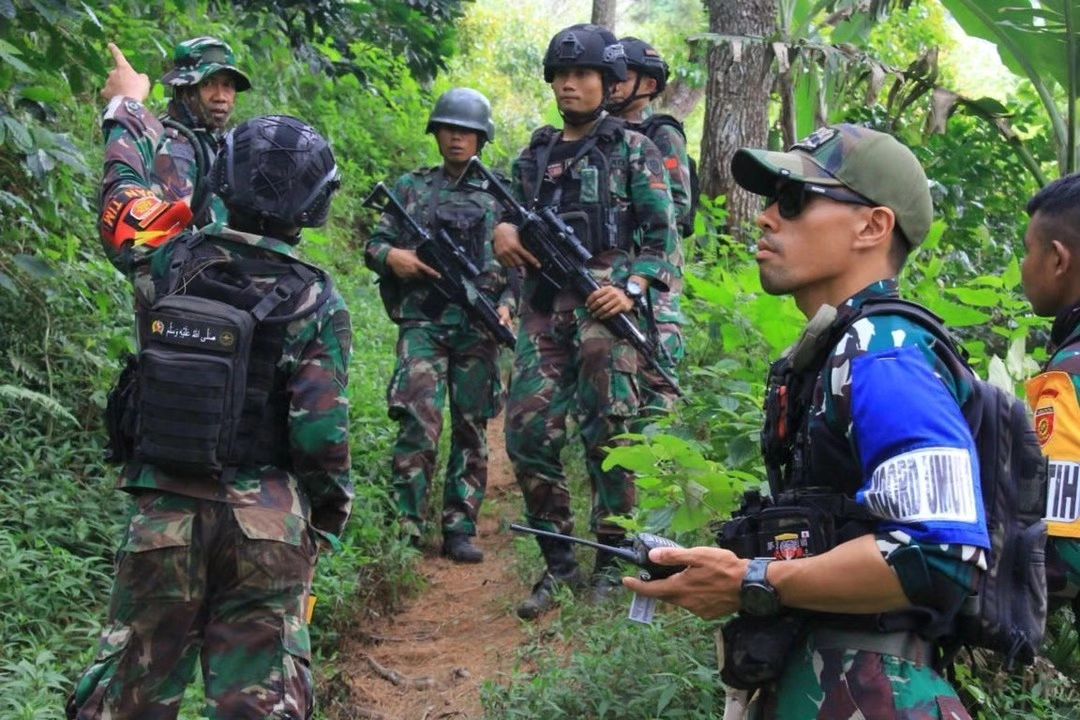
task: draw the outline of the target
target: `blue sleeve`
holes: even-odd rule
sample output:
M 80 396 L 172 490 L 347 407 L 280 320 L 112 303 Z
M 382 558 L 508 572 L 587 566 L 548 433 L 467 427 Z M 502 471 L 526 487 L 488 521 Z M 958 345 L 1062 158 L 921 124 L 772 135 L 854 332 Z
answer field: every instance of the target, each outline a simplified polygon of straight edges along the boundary
M 953 395 L 936 375 L 918 347 L 909 346 L 855 357 L 851 369 L 851 395 L 852 435 L 857 447 L 864 480 L 855 499 L 882 520 L 879 531 L 902 531 L 919 543 L 958 544 L 989 548 L 979 477 L 978 458 L 971 432 Z

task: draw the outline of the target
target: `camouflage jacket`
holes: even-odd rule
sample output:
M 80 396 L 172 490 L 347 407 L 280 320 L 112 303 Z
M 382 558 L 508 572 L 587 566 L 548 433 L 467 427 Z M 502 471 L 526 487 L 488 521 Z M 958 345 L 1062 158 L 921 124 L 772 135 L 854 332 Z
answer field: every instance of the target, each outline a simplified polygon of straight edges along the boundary
M 600 284 L 623 285 L 631 274 L 649 278 L 652 287 L 663 290 L 676 286 L 681 277 L 679 239 L 674 220 L 674 206 L 670 194 L 668 177 L 659 149 L 643 135 L 625 128 L 623 121 L 605 115 L 592 129 L 590 137 L 600 134 L 595 148 L 570 167 L 537 168 L 540 151 L 559 131 L 549 126 L 536 130 L 530 143 L 512 164 L 512 191 L 519 202 L 536 210 L 542 193 L 538 181 L 542 178 L 557 184 L 565 179 L 580 180 L 584 189 L 586 177 L 594 179 L 596 197 L 583 189 L 578 206 L 559 205 L 559 213 L 571 212 L 592 202 L 605 201 L 618 210 L 623 219 L 618 227 L 630 237 L 620 238 L 628 249 L 614 249 L 595 256 L 588 268 Z M 583 305 L 584 299 L 563 294 L 555 301 L 558 309 Z M 536 273 L 527 272 L 523 297 L 531 297 L 540 281 Z
M 693 222 L 692 212 L 690 167 L 685 138 L 676 129 L 667 124 L 658 123 L 649 136 L 660 152 L 669 177 L 671 195 L 674 204 L 677 223 Z M 650 293 L 657 322 L 682 324 L 686 320 L 680 308 L 680 299 L 683 284 L 682 275 L 685 260 L 682 245 L 682 238 L 679 236 L 673 261 L 680 272 L 666 293 L 651 289 Z M 640 122 L 628 122 L 628 127 L 640 131 L 642 124 L 655 115 L 651 106 L 646 106 Z
M 108 200 L 123 196 L 117 190 L 139 178 L 149 178 L 149 188 L 156 197 L 169 202 L 182 201 L 191 206 L 199 172 L 197 155 L 201 150 L 194 147 L 186 136 L 173 128 L 167 127 L 142 104 L 129 98 L 116 97 L 108 104 L 103 117 L 103 133 L 106 140 L 105 157 L 105 174 L 102 186 L 102 209 L 108 207 Z M 193 220 L 192 227 L 204 227 L 212 223 L 223 225 L 227 222 L 227 212 L 223 203 L 216 195 L 210 194 L 202 210 Z M 215 160 L 220 140 L 202 129 L 192 131 L 201 144 L 210 164 Z M 203 169 L 208 175 L 210 166 Z
M 1028 400 L 1033 412 L 1037 438 L 1049 462 L 1048 499 L 1046 517 L 1050 539 L 1047 565 L 1049 591 L 1056 596 L 1076 597 L 1080 588 L 1080 439 L 1080 305 L 1060 313 L 1053 326 L 1048 352 L 1050 356 L 1041 374 L 1026 383 Z
M 351 337 L 349 313 L 341 296 L 333 289 L 328 300 L 312 313 L 288 323 L 277 370 L 287 378 L 289 458 L 291 466 L 289 470 L 268 465 L 240 469 L 230 483 L 213 478 L 176 477 L 155 466 L 131 462 L 119 484 L 126 490 L 157 489 L 186 496 L 241 505 L 271 506 L 310 518 L 318 529 L 340 535 L 349 516 L 353 494 L 350 472 L 347 387 Z M 224 261 L 242 259 L 282 261 L 295 256 L 293 247 L 275 238 L 253 235 L 225 228 L 206 237 Z M 141 258 L 139 250 L 110 257 L 134 284 L 138 306 L 147 307 L 155 301 L 154 279 L 168 272 L 173 243 L 168 242 Z M 297 312 L 314 305 L 324 287 L 322 282 L 315 282 L 297 304 Z M 256 276 L 257 286 L 273 287 L 278 275 Z
M 930 571 L 932 587 L 923 598 L 911 598 L 916 605 L 933 607 L 938 619 L 948 620 L 974 586 L 977 571 L 986 569 L 985 549 L 989 547 L 975 444 L 960 408 L 971 394 L 971 372 L 936 341 L 930 331 L 908 319 L 893 315 L 875 315 L 854 321 L 825 356 L 824 366 L 813 375 L 809 408 L 799 408 L 805 385 L 788 383 L 786 392 L 778 393 L 777 380 L 791 355 L 774 364 L 767 404 L 767 417 L 777 418 L 776 401 L 787 422 L 779 434 L 808 447 L 784 473 L 770 466 L 773 489 L 826 488 L 854 500 L 869 516 L 879 549 L 888 562 L 899 549 L 917 545 Z M 839 307 L 833 328 L 844 327 L 869 297 L 899 297 L 895 280 L 883 280 L 870 285 Z M 929 508 L 927 497 L 938 498 L 937 504 Z M 867 519 L 856 517 L 854 523 L 865 523 Z
M 486 180 L 467 179 L 456 185 L 458 179 L 449 177 L 442 167 L 431 167 L 405 174 L 396 181 L 391 191 L 412 218 L 431 234 L 437 228 L 444 229 L 467 253 L 482 273 L 473 282 L 495 304 L 516 311 L 516 298 L 508 279 L 507 271 L 494 259 L 492 239 L 499 212 L 499 204 L 486 189 Z M 382 216 L 365 249 L 365 264 L 380 276 L 380 290 L 390 316 L 393 321 L 432 321 L 456 325 L 465 315 L 465 310 L 456 304 L 442 303 L 440 294 L 426 281 L 403 281 L 394 276 L 385 259 L 392 248 L 416 249 L 418 241 L 391 213 Z
M 310 518 L 317 529 L 336 534 L 343 530 L 351 509 L 353 489 L 349 474 L 347 370 L 351 348 L 350 317 L 342 297 L 336 291 L 314 312 L 288 323 L 277 368 L 286 378 L 289 397 L 288 432 L 291 469 L 264 466 L 239 470 L 230 483 L 208 478 L 175 477 L 154 466 L 130 462 L 119 484 L 124 490 L 157 489 L 181 495 L 236 504 L 270 506 Z M 173 245 L 168 240 L 155 247 L 126 243 L 121 246 L 104 243 L 110 261 L 133 282 L 138 307 L 146 307 L 155 301 L 154 278 L 167 272 Z M 208 241 L 224 260 L 247 258 L 284 262 L 295 257 L 294 247 L 280 240 L 223 228 L 208 234 Z M 153 192 L 154 184 L 143 161 L 129 166 L 117 157 L 106 157 L 106 199 L 134 192 Z M 318 280 L 297 303 L 297 311 L 313 305 L 324 285 Z M 277 276 L 255 277 L 256 285 L 270 287 L 277 281 Z M 121 137 L 127 132 L 125 125 L 117 125 Z M 115 142 L 129 142 L 132 138 L 118 137 Z

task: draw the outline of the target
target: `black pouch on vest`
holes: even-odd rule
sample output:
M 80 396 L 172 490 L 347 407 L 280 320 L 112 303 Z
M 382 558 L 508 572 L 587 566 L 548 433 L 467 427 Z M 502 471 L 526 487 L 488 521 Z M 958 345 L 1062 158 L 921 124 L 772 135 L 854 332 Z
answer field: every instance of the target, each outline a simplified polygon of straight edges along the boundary
M 136 454 L 138 460 L 180 474 L 218 473 L 223 469 L 223 461 L 232 457 L 237 428 L 244 401 L 249 353 L 255 321 L 252 313 L 215 300 L 187 295 L 170 295 L 156 302 L 148 312 L 138 372 L 140 389 Z
M 774 506 L 722 523 L 717 534 L 717 544 L 743 558 L 767 557 L 779 560 L 785 560 L 821 554 L 832 548 L 836 543 L 834 518 L 821 509 L 810 506 Z
M 135 355 L 129 354 L 124 357 L 124 366 L 115 385 L 108 394 L 104 421 L 108 439 L 108 445 L 105 458 L 106 462 L 120 464 L 126 462 L 134 457 L 135 421 L 136 416 L 138 367 L 138 361 Z
M 721 631 L 723 645 L 721 679 L 724 684 L 735 689 L 751 690 L 766 686 L 778 680 L 792 651 L 804 640 L 806 619 L 798 615 L 788 614 L 769 617 L 756 617 L 739 615 L 724 625 Z

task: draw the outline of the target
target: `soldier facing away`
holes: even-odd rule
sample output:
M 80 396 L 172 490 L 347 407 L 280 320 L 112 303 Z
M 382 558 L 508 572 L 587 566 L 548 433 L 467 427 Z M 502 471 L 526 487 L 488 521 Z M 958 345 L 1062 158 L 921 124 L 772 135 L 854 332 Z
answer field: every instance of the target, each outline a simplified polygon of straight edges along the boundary
M 601 287 L 584 299 L 570 290 L 555 291 L 537 271 L 541 265 L 523 244 L 515 225 L 503 222 L 496 230 L 495 254 L 505 266 L 526 268 L 520 328 L 507 409 L 507 449 L 525 500 L 527 523 L 536 528 L 570 535 L 573 529 L 569 490 L 560 455 L 567 442 L 567 416 L 575 414 L 581 435 L 592 492 L 591 529 L 603 543 L 618 545 L 624 538 L 623 529 L 606 518 L 630 513 L 636 501 L 633 477 L 622 468 L 602 469 L 605 448 L 614 445 L 638 412 L 640 401 L 636 379 L 641 361 L 631 343 L 616 338 L 603 321 L 634 309 L 636 299 L 651 288 L 668 289 L 678 275 L 673 208 L 662 157 L 652 142 L 603 110 L 615 83 L 627 77 L 623 51 L 610 31 L 595 25 L 576 25 L 559 32 L 551 40 L 544 59 L 544 79 L 550 83 L 564 124 L 562 131 L 548 125 L 538 130 L 512 166 L 512 191 L 520 203 L 533 210 L 550 207 L 570 225 L 593 256 L 588 268 Z M 547 569 L 516 612 L 529 620 L 552 608 L 558 584 L 581 585 L 578 564 L 569 542 L 538 537 Z M 618 585 L 615 557 L 599 552 L 591 581 L 594 599 L 603 599 Z
M 660 150 L 670 182 L 670 189 L 676 212 L 676 220 L 682 236 L 691 235 L 694 221 L 691 197 L 691 172 L 685 137 L 678 122 L 670 116 L 654 114 L 651 101 L 664 91 L 669 74 L 668 65 L 652 45 L 633 37 L 626 37 L 619 41 L 626 55 L 627 75 L 625 80 L 616 84 L 611 94 L 610 111 L 626 121 L 628 127 L 647 136 Z M 673 376 L 677 365 L 686 354 L 681 325 L 686 321 L 680 307 L 684 254 L 680 238 L 673 261 L 680 271 L 666 292 L 650 289 L 648 299 L 659 342 L 665 350 L 659 356 L 665 370 Z M 666 381 L 653 369 L 646 366 L 641 369 L 641 416 L 636 425 L 641 426 L 653 415 L 669 412 L 674 408 L 677 397 Z
M 647 583 L 624 577 L 624 584 L 636 592 L 677 604 L 704 618 L 740 613 L 724 630 L 724 673 L 752 677 L 761 688 L 756 718 L 839 720 L 853 716 L 952 720 L 969 718 L 951 685 L 932 668 L 936 639 L 950 631 L 952 622 L 987 565 L 989 543 L 974 440 L 960 408 L 973 391 L 971 371 L 924 326 L 893 312 L 860 317 L 860 308 L 883 298 L 898 298 L 896 279 L 911 249 L 924 242 L 933 216 L 926 175 L 911 151 L 887 134 L 847 124 L 821 129 L 785 153 L 743 149 L 733 157 L 732 174 L 741 186 L 767 199 L 757 222 L 762 231 L 756 258 L 763 288 L 770 294 L 791 294 L 810 322 L 801 341 L 771 369 L 763 444 L 773 503 L 768 512 L 802 524 L 823 546 L 806 554 L 800 534 L 769 536 L 777 545 L 766 558 L 748 559 L 716 547 L 653 550 L 651 560 L 689 567 L 667 579 Z M 755 662 L 770 657 L 767 674 Z
M 484 554 L 472 544 L 487 479 L 487 422 L 501 410 L 502 390 L 498 366 L 499 348 L 491 333 L 459 304 L 446 301 L 429 282 L 439 274 L 416 255 L 418 241 L 393 214 L 385 213 L 365 249 L 365 264 L 380 276 L 380 292 L 390 318 L 399 325 L 396 367 L 388 388 L 389 416 L 399 423 L 392 464 L 394 496 L 403 527 L 415 546 L 420 543 L 427 513 L 429 491 L 435 477 L 438 446 L 443 424 L 443 405 L 449 395 L 451 445 L 442 502 L 443 554 L 458 562 L 481 562 Z M 486 189 L 486 181 L 461 177 L 469 160 L 493 139 L 495 130 L 488 99 L 473 89 L 457 88 L 444 93 L 435 104 L 426 129 L 435 136 L 444 164 L 408 173 L 395 182 L 392 193 L 418 225 L 433 233 L 444 229 L 481 271 L 475 285 L 496 305 L 502 323 L 509 328 L 517 304 L 505 270 L 494 258 L 490 242 L 498 216 L 497 202 Z
M 1045 364 L 1041 374 L 1029 381 L 1027 387 L 1028 400 L 1033 412 L 1037 438 L 1050 463 L 1046 518 L 1049 538 L 1047 557 L 1047 582 L 1052 606 L 1072 601 L 1074 610 L 1080 610 L 1077 599 L 1080 595 L 1080 175 L 1073 174 L 1050 183 L 1031 199 L 1027 207 L 1030 220 L 1025 237 L 1026 254 L 1022 266 L 1023 287 L 1036 315 L 1054 318 Z
M 236 66 L 233 50 L 224 41 L 210 37 L 200 37 L 182 42 L 174 49 L 173 68 L 160 79 L 173 90 L 166 114 L 160 120 L 143 105 L 151 87 L 146 74 L 136 73 L 115 45 L 109 44 L 116 66 L 109 76 L 101 95 L 108 103 L 104 114 L 103 131 L 108 152 L 118 157 L 125 156 L 129 165 L 144 164 L 149 170 L 150 188 L 157 197 L 170 202 L 183 201 L 192 212 L 192 227 L 203 227 L 212 222 L 224 223 L 227 219 L 224 203 L 210 191 L 207 176 L 219 150 L 235 106 L 236 93 L 251 89 L 250 79 Z M 106 170 L 105 189 L 115 184 L 126 185 L 130 194 L 120 193 L 110 196 L 118 211 L 136 199 L 136 185 L 127 185 L 129 178 L 122 175 L 125 165 L 116 164 Z
M 108 617 L 94 662 L 80 678 L 67 706 L 68 718 L 161 720 L 176 717 L 186 688 L 201 663 L 209 718 L 311 718 L 313 710 L 311 652 L 308 622 L 311 583 L 321 543 L 336 543 L 350 514 L 353 490 L 349 477 L 347 370 L 352 338 L 349 313 L 326 273 L 296 258 L 301 228 L 323 225 L 340 180 L 330 146 L 316 131 L 292 117 L 270 116 L 247 121 L 227 135 L 209 181 L 229 211 L 229 225 L 206 232 L 185 230 L 185 222 L 161 223 L 159 218 L 176 218 L 182 202 L 156 197 L 151 158 L 122 151 L 127 135 L 111 145 L 106 155 L 106 179 L 105 208 L 117 197 L 137 197 L 124 219 L 104 217 L 101 231 L 107 256 L 134 284 L 139 355 L 128 366 L 110 400 L 110 443 L 125 466 L 118 486 L 132 495 L 128 525 L 117 556 Z

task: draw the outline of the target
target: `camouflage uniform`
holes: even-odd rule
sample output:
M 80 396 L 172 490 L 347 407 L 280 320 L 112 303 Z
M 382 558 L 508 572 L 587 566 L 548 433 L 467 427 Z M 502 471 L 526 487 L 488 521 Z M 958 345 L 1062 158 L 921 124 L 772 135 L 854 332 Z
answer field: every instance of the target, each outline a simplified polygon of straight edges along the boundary
M 681 238 L 677 238 L 677 249 L 673 256 L 673 262 L 678 269 L 677 276 L 666 293 L 650 287 L 649 294 L 660 342 L 667 350 L 666 355 L 661 353 L 658 358 L 666 371 L 674 377 L 677 366 L 685 356 L 685 344 L 681 326 L 687 321 L 680 307 L 683 282 L 681 277 L 685 261 Z M 691 187 L 690 168 L 685 139 L 674 127 L 660 123 L 650 138 L 660 151 L 670 180 L 670 190 L 674 204 L 677 224 L 693 222 L 690 192 Z M 672 412 L 677 398 L 663 378 L 649 366 L 643 365 L 640 370 L 641 402 L 641 420 L 645 421 L 652 416 Z M 628 128 L 637 129 L 655 113 L 651 107 L 647 105 L 642 114 L 641 123 L 628 123 Z
M 787 660 L 782 678 L 765 692 L 765 718 L 837 720 L 860 716 L 911 720 L 969 718 L 951 686 L 925 662 L 852 648 L 821 649 L 815 634 L 833 628 L 875 634 L 882 627 L 922 627 L 947 621 L 973 589 L 979 571 L 985 570 L 987 541 L 973 440 L 959 409 L 971 393 L 970 376 L 927 330 L 905 318 L 887 314 L 861 318 L 851 326 L 828 356 L 814 383 L 808 422 L 806 468 L 802 481 L 790 480 L 780 488 L 787 491 L 804 483 L 838 492 L 863 504 L 890 491 L 870 488 L 865 464 L 872 461 L 878 469 L 903 458 L 905 430 L 886 421 L 893 414 L 904 415 L 903 401 L 895 400 L 887 411 L 881 399 L 901 383 L 913 398 L 917 387 L 931 387 L 932 411 L 970 444 L 966 458 L 972 469 L 949 478 L 967 477 L 956 496 L 963 496 L 978 520 L 967 525 L 936 523 L 932 517 L 913 523 L 886 513 L 887 504 L 875 504 L 877 546 L 886 560 L 905 547 L 918 546 L 929 570 L 931 587 L 925 594 L 935 606 L 878 615 L 839 615 L 808 614 L 809 637 Z M 870 285 L 837 310 L 839 325 L 870 297 L 897 297 L 896 282 L 888 279 Z M 872 459 L 869 455 L 887 434 L 895 442 Z M 899 368 L 886 389 L 882 367 Z M 904 586 L 904 566 L 894 565 Z
M 1027 383 L 1028 400 L 1034 414 L 1037 437 L 1050 462 L 1050 490 L 1048 494 L 1047 522 L 1050 539 L 1048 546 L 1048 587 L 1052 600 L 1076 602 L 1080 588 L 1080 517 L 1077 513 L 1079 498 L 1077 473 L 1080 468 L 1080 310 L 1074 307 L 1060 314 L 1054 324 L 1048 350 L 1050 357 L 1042 373 Z
M 105 110 L 103 130 L 106 138 L 106 156 L 122 160 L 107 167 L 103 187 L 103 198 L 107 197 L 117 212 L 133 198 L 149 189 L 156 197 L 172 202 L 182 201 L 190 205 L 199 179 L 199 167 L 196 155 L 200 150 L 192 146 L 188 138 L 174 128 L 168 128 L 141 103 L 129 98 L 115 97 Z M 227 221 L 227 212 L 223 203 L 216 195 L 210 195 L 205 208 L 193 220 L 192 227 L 203 227 L 212 223 L 223 226 Z M 192 130 L 203 146 L 211 164 L 216 157 L 221 140 L 203 129 Z M 130 167 L 150 167 L 149 188 L 134 185 Z
M 573 530 L 569 491 L 559 455 L 567 441 L 567 416 L 574 411 L 580 428 L 592 490 L 591 528 L 597 533 L 619 535 L 622 529 L 603 520 L 609 515 L 627 515 L 635 504 L 635 489 L 631 475 L 621 468 L 601 469 L 606 447 L 619 443 L 612 438 L 628 430 L 628 423 L 636 416 L 640 402 L 637 353 L 628 342 L 616 339 L 603 323 L 593 319 L 582 299 L 569 290 L 556 294 L 548 309 L 536 299 L 544 293 L 543 280 L 530 271 L 524 282 L 522 318 L 507 408 L 507 449 L 525 498 L 527 519 L 533 527 L 568 534 Z M 667 176 L 658 150 L 644 135 L 624 129 L 622 121 L 607 116 L 594 127 L 593 134 L 614 133 L 570 168 L 567 162 L 546 164 L 538 187 L 537 153 L 556 129 L 542 128 L 512 166 L 512 190 L 521 203 L 541 207 L 550 201 L 549 186 L 580 180 L 580 203 L 558 207 L 564 213 L 598 201 L 605 191 L 629 219 L 620 227 L 641 228 L 641 232 L 618 238 L 627 247 L 597 253 L 588 267 L 600 284 L 622 285 L 632 273 L 668 288 L 679 278 L 677 238 Z M 607 160 L 601 167 L 595 153 L 603 153 Z
M 335 290 L 316 311 L 286 324 L 277 369 L 286 380 L 289 469 L 268 465 L 240 467 L 231 478 L 175 476 L 152 464 L 128 463 L 118 486 L 132 495 L 132 509 L 125 537 L 118 553 L 108 619 L 95 661 L 79 680 L 68 707 L 69 718 L 134 718 L 155 720 L 176 717 L 186 684 L 191 680 L 200 656 L 210 718 L 272 717 L 309 718 L 312 713 L 310 641 L 305 616 L 317 553 L 318 534 L 340 535 L 350 514 L 353 491 L 349 476 L 347 372 L 351 340 L 349 313 Z M 154 302 L 154 278 L 167 273 L 175 243 L 119 245 L 106 235 L 105 247 L 111 261 L 130 278 L 141 301 Z M 118 179 L 105 187 L 104 209 L 116 196 L 153 190 L 149 156 L 127 153 L 128 142 L 113 142 L 106 156 L 106 178 Z M 208 235 L 204 243 L 225 261 L 242 258 L 281 262 L 294 255 L 294 248 L 281 240 L 224 229 Z M 297 312 L 312 306 L 324 287 L 318 280 L 296 299 Z M 254 275 L 256 286 L 269 289 L 279 278 Z
M 427 513 L 429 489 L 435 477 L 438 446 L 442 429 L 444 401 L 449 393 L 451 445 L 444 489 L 441 524 L 443 532 L 475 536 L 477 519 L 486 486 L 488 448 L 486 438 L 487 422 L 500 411 L 502 391 L 498 365 L 499 347 L 487 329 L 458 304 L 441 302 L 441 295 L 426 282 L 397 280 L 385 261 L 392 248 L 414 249 L 418 240 L 402 231 L 395 217 L 385 213 L 365 249 L 365 263 L 380 276 L 380 290 L 391 319 L 399 325 L 396 367 L 388 388 L 389 416 L 400 424 L 393 452 L 392 473 L 397 509 L 410 535 L 420 535 Z M 457 186 L 440 166 L 403 175 L 394 185 L 393 194 L 420 226 L 433 229 L 437 224 L 470 252 L 482 274 L 474 282 L 493 303 L 515 311 L 516 303 L 504 269 L 495 261 L 490 242 L 498 214 L 497 203 L 485 189 L 486 181 L 468 180 Z

